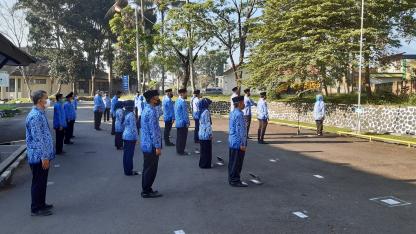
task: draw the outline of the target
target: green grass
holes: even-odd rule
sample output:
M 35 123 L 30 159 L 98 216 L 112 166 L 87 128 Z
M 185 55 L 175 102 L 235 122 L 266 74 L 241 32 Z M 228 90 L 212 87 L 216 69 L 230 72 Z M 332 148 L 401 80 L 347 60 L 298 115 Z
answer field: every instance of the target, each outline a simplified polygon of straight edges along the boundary
M 399 136 L 382 134 L 364 133 L 361 135 L 367 136 L 371 136 L 384 138 L 387 140 L 396 140 L 412 142 L 412 143 L 416 143 L 416 138 L 409 136 Z M 344 132 L 349 132 L 353 133 L 353 130 L 345 128 L 340 128 L 332 126 L 324 125 L 324 131 L 327 132 L 333 133 Z M 287 124 L 295 125 L 299 124 L 295 121 L 294 121 L 276 119 L 274 120 L 270 120 L 273 122 Z M 306 127 L 315 129 L 316 125 L 314 124 L 301 122 L 300 125 Z
M 16 109 L 16 106 L 14 105 L 10 105 L 6 104 L 4 105 L 0 105 L 0 111 L 10 111 Z

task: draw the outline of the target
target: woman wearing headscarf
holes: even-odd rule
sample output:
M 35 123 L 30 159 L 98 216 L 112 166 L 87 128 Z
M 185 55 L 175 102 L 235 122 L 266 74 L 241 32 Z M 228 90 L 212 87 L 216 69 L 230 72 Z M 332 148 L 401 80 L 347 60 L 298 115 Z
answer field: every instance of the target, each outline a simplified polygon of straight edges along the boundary
M 313 115 L 316 122 L 317 128 L 317 134 L 318 136 L 322 136 L 323 134 L 323 124 L 325 117 L 325 104 L 323 100 L 323 96 L 321 95 L 317 95 L 316 97 L 316 101 L 314 107 Z
M 199 130 L 198 135 L 200 142 L 200 155 L 199 168 L 211 168 L 212 156 L 212 128 L 211 115 L 209 109 L 209 107 L 212 102 L 210 99 L 204 98 L 199 101 L 199 116 L 200 126 Z
M 123 102 L 119 101 L 115 104 L 114 108 L 115 110 L 115 147 L 119 150 L 123 149 L 123 141 L 122 137 L 124 129 L 124 117 Z
M 135 146 L 138 139 L 138 132 L 136 123 L 136 118 L 134 112 L 134 101 L 130 100 L 124 101 L 124 107 L 126 111 L 125 113 L 124 128 L 123 135 L 122 135 L 124 142 L 124 147 L 123 162 L 124 172 L 126 176 L 138 175 L 138 171 L 133 171 L 133 158 L 135 150 Z

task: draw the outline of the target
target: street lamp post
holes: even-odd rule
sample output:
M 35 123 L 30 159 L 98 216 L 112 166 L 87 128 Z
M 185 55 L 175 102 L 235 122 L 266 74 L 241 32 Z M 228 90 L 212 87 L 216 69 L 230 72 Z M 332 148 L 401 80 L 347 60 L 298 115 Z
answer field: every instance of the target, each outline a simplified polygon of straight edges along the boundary
M 361 11 L 361 20 L 360 39 L 360 46 L 359 65 L 359 75 L 358 94 L 358 102 L 357 117 L 358 121 L 357 126 L 357 132 L 360 133 L 361 131 L 361 111 L 362 113 L 361 104 L 361 96 L 362 82 L 362 78 L 363 58 L 363 43 L 364 23 L 364 0 L 362 0 Z

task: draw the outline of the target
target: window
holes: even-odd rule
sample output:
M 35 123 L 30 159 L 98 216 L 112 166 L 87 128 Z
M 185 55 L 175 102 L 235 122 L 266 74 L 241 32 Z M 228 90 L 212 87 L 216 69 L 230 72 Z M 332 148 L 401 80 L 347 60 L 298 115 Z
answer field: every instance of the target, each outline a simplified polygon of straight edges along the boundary
M 9 81 L 9 85 L 8 92 L 15 92 L 15 79 L 13 78 L 12 77 Z
M 33 84 L 46 84 L 46 79 L 34 79 L 33 82 Z

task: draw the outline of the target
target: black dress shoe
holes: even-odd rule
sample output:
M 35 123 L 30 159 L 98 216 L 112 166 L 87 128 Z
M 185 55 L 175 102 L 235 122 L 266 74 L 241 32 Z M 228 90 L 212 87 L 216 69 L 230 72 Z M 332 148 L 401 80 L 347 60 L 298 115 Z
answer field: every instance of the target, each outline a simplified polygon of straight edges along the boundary
M 141 195 L 143 198 L 155 198 L 162 197 L 163 195 L 156 191 L 154 191 L 152 192 L 146 193 L 142 192 Z
M 242 181 L 238 182 L 230 182 L 230 185 L 233 187 L 248 187 L 248 184 L 244 182 L 240 182 Z
M 52 211 L 44 209 L 40 209 L 42 210 L 39 210 L 35 212 L 32 211 L 31 214 L 31 216 L 49 216 L 53 214 Z
M 42 209 L 45 210 L 50 210 L 54 208 L 55 207 L 51 204 L 45 204 Z

